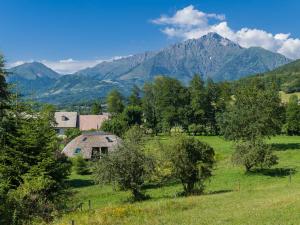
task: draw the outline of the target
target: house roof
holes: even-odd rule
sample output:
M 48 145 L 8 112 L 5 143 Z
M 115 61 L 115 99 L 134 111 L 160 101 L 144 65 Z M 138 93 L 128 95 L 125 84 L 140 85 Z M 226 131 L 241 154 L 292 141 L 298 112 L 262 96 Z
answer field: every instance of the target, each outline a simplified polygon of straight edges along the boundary
M 121 143 L 121 139 L 115 135 L 110 134 L 102 132 L 91 132 L 89 133 L 85 133 L 75 138 L 70 142 L 66 145 L 62 152 L 64 154 L 69 157 L 73 157 L 76 156 L 76 150 L 80 149 L 80 154 L 84 157 L 82 158 L 90 159 L 92 155 L 92 148 L 96 147 L 100 148 L 103 147 L 107 147 L 109 151 L 113 150 Z
M 102 124 L 105 120 L 109 119 L 109 114 L 104 114 L 100 115 L 80 115 L 79 120 L 79 126 L 80 130 L 84 131 L 87 130 L 96 130 L 100 129 L 100 128 Z
M 78 122 L 77 116 L 77 112 L 55 112 L 55 119 L 57 124 L 56 125 L 57 128 L 76 128 L 77 126 L 77 120 Z

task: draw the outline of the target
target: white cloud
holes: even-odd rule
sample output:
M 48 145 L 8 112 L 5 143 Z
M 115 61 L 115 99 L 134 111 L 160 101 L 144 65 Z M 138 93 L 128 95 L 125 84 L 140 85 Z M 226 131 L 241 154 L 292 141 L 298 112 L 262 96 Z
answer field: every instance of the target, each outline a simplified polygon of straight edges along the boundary
M 278 50 L 278 52 L 284 55 L 286 55 L 290 57 L 291 58 L 295 59 L 300 58 L 300 40 L 298 39 L 294 39 L 288 38 L 290 39 L 285 40 L 282 45 Z
M 237 43 L 243 47 L 260 47 L 283 54 L 287 57 L 294 59 L 300 58 L 300 39 L 290 37 L 290 33 L 287 34 L 283 33 L 273 34 L 264 30 L 258 29 L 253 29 L 244 27 L 239 30 L 234 30 L 230 27 L 223 14 L 208 13 L 202 12 L 191 5 L 179 10 L 172 16 L 163 15 L 159 18 L 152 20 L 153 23 L 163 27 L 161 31 L 169 37 L 176 37 L 185 40 L 187 39 L 198 38 L 210 32 L 215 32 L 226 38 L 227 38 Z
M 107 61 L 111 61 L 123 58 L 129 56 L 116 56 L 109 59 L 105 59 L 85 60 L 75 60 L 71 58 L 54 61 L 55 60 L 37 60 L 37 61 L 42 63 L 53 70 L 61 74 L 70 74 L 89 67 L 92 67 L 102 62 Z M 20 65 L 24 64 L 25 63 L 32 62 L 35 60 L 29 60 L 25 61 L 19 60 L 21 61 L 12 62 L 7 64 L 7 68 L 11 68 Z
M 34 62 L 32 60 L 24 61 L 21 60 L 19 61 L 12 62 L 7 64 L 6 67 L 9 68 L 15 67 L 23 64 L 27 62 Z
M 76 60 L 69 58 L 70 59 L 57 60 L 59 61 L 42 60 L 41 63 L 42 63 L 55 71 L 62 74 L 68 74 L 76 72 L 80 70 L 88 67 L 92 67 L 104 61 L 104 60 L 97 59 L 95 60 Z
M 157 24 L 166 25 L 171 24 L 177 26 L 206 26 L 208 22 L 209 19 L 224 20 L 225 16 L 224 15 L 212 14 L 207 14 L 198 10 L 195 9 L 194 6 L 191 5 L 181 10 L 177 11 L 173 17 L 169 17 L 165 15 L 164 15 L 159 18 L 152 21 L 152 22 Z

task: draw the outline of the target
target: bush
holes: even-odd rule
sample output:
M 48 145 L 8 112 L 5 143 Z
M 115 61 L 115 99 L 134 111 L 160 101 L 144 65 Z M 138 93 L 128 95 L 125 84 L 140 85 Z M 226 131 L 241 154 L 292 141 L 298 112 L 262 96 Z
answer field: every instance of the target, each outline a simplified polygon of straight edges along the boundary
M 212 169 L 214 162 L 214 150 L 208 145 L 192 137 L 182 136 L 175 136 L 172 141 L 172 143 L 170 146 L 168 157 L 172 164 L 173 174 L 176 178 L 180 180 L 183 186 L 185 195 L 189 195 L 195 193 L 202 193 L 204 189 L 204 181 L 212 175 Z
M 80 155 L 76 156 L 76 157 L 73 162 L 75 172 L 79 175 L 86 175 L 90 173 L 90 171 L 88 163 L 81 155 Z
M 101 158 L 96 163 L 94 169 L 94 178 L 96 182 L 101 184 L 110 183 L 114 185 L 121 190 L 129 190 L 132 192 L 133 200 L 136 201 L 145 199 L 147 196 L 141 191 L 141 187 L 145 181 L 150 175 L 153 170 L 153 160 L 145 154 L 144 150 L 143 131 L 135 125 L 134 127 L 127 131 L 123 144 L 116 149 L 116 150 Z
M 193 134 L 194 136 L 198 134 L 202 134 L 205 130 L 205 129 L 204 125 L 196 124 L 192 124 L 188 126 L 188 132 Z
M 123 119 L 122 116 L 118 115 L 120 116 L 116 116 L 109 120 L 105 120 L 102 124 L 101 126 L 101 130 L 112 133 L 118 136 L 122 136 L 125 132 L 127 128 L 127 124 L 126 123 Z
M 82 134 L 82 132 L 77 128 L 68 128 L 65 132 L 65 134 L 67 138 L 67 142 L 69 142 L 76 137 Z
M 255 141 L 246 141 L 238 142 L 235 147 L 235 151 L 232 157 L 232 160 L 234 164 L 244 166 L 247 172 L 251 170 L 251 168 L 256 167 L 258 166 L 262 168 L 265 167 L 270 167 L 273 165 L 277 164 L 278 157 L 275 155 L 273 155 L 270 146 L 266 144 L 261 140 L 257 140 Z

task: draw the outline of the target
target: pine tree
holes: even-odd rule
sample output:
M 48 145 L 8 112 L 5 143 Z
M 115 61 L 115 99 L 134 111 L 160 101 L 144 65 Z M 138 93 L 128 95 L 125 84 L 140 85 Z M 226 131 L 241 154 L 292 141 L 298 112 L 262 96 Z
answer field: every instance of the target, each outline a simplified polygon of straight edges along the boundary
M 141 106 L 142 102 L 141 101 L 140 91 L 141 92 L 140 88 L 138 86 L 134 85 L 132 89 L 131 94 L 128 99 L 128 104 L 132 106 Z
M 9 130 L 7 135 L 5 148 L 1 150 L 0 161 L 0 174 L 1 180 L 5 182 L 7 190 L 6 193 L 6 204 L 10 206 L 6 208 L 7 217 L 5 221 L 6 224 L 22 224 L 29 223 L 35 218 L 40 218 L 47 221 L 51 219 L 51 214 L 57 210 L 64 202 L 64 196 L 66 188 L 65 180 L 69 173 L 71 164 L 59 151 L 59 144 L 54 127 L 54 113 L 47 108 L 37 113 L 33 111 L 27 106 L 28 110 L 24 111 L 22 106 L 15 110 L 11 111 L 14 120 L 9 122 L 15 126 L 15 130 Z
M 5 80 L 7 73 L 4 66 L 4 59 L 2 55 L 0 55 L 0 118 L 3 118 L 4 116 L 4 111 L 7 107 L 9 94 L 7 86 L 6 80 Z
M 9 124 L 9 114 L 7 114 L 8 107 L 9 101 L 9 95 L 5 78 L 7 74 L 4 67 L 4 59 L 2 55 L 0 55 L 0 216 L 0 224 L 5 224 L 6 220 L 9 216 L 7 210 L 7 204 L 6 206 L 7 198 L 7 193 L 9 189 L 10 185 L 10 181 L 4 178 L 4 172 L 2 163 L 5 156 L 5 152 L 10 148 L 7 146 L 7 140 L 9 135 L 8 130 L 15 130 L 14 123 Z
M 117 115 L 123 112 L 124 107 L 123 98 L 123 97 L 120 92 L 116 90 L 113 90 L 108 94 L 107 99 L 107 106 L 108 112 L 109 112 L 113 115 Z
M 85 175 L 90 173 L 89 166 L 88 167 L 88 163 L 89 162 L 85 161 L 85 159 L 80 155 L 76 157 L 74 161 L 74 168 L 77 174 L 81 175 Z

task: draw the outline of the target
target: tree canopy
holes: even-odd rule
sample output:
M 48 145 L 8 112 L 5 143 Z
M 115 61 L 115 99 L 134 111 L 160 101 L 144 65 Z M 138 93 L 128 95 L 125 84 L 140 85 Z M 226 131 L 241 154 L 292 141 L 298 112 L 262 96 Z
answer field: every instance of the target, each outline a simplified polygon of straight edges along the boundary
M 204 181 L 212 175 L 212 169 L 215 161 L 214 156 L 215 154 L 213 148 L 206 144 L 193 137 L 181 136 L 175 136 L 172 141 L 169 152 L 169 157 L 172 164 L 173 172 L 174 176 L 181 181 L 184 189 L 184 194 L 202 193 L 204 186 Z
M 123 103 L 124 98 L 119 91 L 115 90 L 113 90 L 108 94 L 107 99 L 107 109 L 112 115 L 116 115 L 122 113 L 125 106 L 124 105 L 124 101 Z
M 99 159 L 95 166 L 94 171 L 94 175 L 95 181 L 101 184 L 109 183 L 114 184 L 121 190 L 131 190 L 134 201 L 142 200 L 146 197 L 142 191 L 141 188 L 145 181 L 150 175 L 153 168 L 153 163 L 152 158 L 148 157 L 143 150 L 144 146 L 144 140 L 143 131 L 139 127 L 135 126 L 126 132 L 124 138 L 124 142 L 118 148 L 118 149 Z
M 289 135 L 299 135 L 300 133 L 300 107 L 298 98 L 296 95 L 292 95 L 289 100 L 286 110 L 286 123 L 284 126 L 284 128 Z
M 224 134 L 225 138 L 232 140 L 253 140 L 262 137 L 269 137 L 278 133 L 281 129 L 283 118 L 283 109 L 281 105 L 281 100 L 279 96 L 278 89 L 273 85 L 267 85 L 256 80 L 249 83 L 242 85 L 235 91 L 234 100 L 231 105 L 229 103 L 226 110 L 218 119 L 222 134 Z

